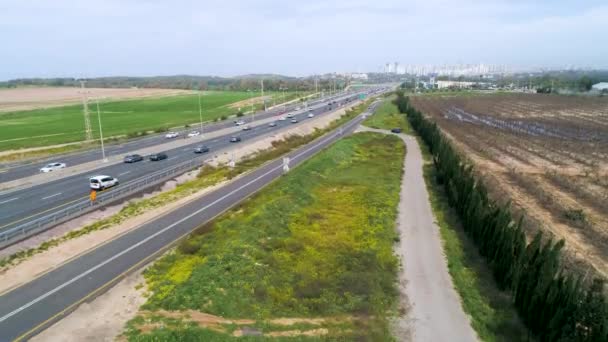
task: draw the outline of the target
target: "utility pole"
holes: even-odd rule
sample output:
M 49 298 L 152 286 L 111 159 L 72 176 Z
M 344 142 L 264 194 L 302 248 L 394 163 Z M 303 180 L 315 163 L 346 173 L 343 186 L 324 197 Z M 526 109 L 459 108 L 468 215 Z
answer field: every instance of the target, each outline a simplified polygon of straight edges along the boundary
M 201 94 L 201 90 L 199 89 L 198 93 L 198 97 L 199 115 L 200 124 L 201 138 L 203 135 L 203 129 L 202 112 Z
M 264 97 L 264 86 L 263 79 L 261 79 L 261 94 L 263 102 L 264 108 L 264 112 L 266 112 L 266 101 Z
M 84 87 L 85 81 L 80 79 L 82 97 L 83 109 L 84 118 L 85 130 L 85 139 L 86 141 L 90 141 L 93 139 L 89 115 L 88 106 L 88 100 L 86 94 L 86 92 Z
M 107 162 L 109 160 L 106 158 L 104 146 L 104 141 L 103 137 L 101 120 L 99 102 L 97 98 L 96 100 L 97 111 L 98 117 L 99 128 L 100 134 L 100 138 L 102 154 L 103 162 Z

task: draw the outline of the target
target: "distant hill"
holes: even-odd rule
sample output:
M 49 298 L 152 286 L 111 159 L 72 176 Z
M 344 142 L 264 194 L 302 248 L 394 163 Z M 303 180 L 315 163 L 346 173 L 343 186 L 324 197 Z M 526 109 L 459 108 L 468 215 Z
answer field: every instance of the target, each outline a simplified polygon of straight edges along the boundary
M 314 80 L 310 78 L 300 78 L 275 74 L 250 74 L 232 77 L 203 76 L 185 75 L 161 76 L 140 77 L 124 76 L 101 77 L 86 79 L 86 86 L 93 88 L 129 88 L 133 87 L 144 88 L 173 89 L 184 89 L 188 90 L 195 89 L 220 90 L 238 90 L 242 91 L 251 89 L 258 90 L 260 86 L 260 80 L 264 79 L 264 89 L 270 91 L 285 88 L 293 90 L 297 89 L 301 91 L 314 89 Z M 0 88 L 12 88 L 26 86 L 78 87 L 81 85 L 77 78 L 25 78 L 0 82 Z M 327 86 L 327 80 L 320 79 L 318 85 L 320 89 Z

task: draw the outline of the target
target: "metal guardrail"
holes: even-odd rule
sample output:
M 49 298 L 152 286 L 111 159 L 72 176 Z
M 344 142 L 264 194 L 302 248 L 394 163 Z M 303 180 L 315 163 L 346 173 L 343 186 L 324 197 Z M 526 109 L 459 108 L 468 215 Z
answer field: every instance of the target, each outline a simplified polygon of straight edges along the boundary
M 0 248 L 4 247 L 41 232 L 54 226 L 80 216 L 86 213 L 97 209 L 102 206 L 142 191 L 152 186 L 160 184 L 175 176 L 200 167 L 204 164 L 206 158 L 202 157 L 198 157 L 139 178 L 120 185 L 107 191 L 98 193 L 95 202 L 91 202 L 88 197 L 52 213 L 37 218 L 0 232 Z

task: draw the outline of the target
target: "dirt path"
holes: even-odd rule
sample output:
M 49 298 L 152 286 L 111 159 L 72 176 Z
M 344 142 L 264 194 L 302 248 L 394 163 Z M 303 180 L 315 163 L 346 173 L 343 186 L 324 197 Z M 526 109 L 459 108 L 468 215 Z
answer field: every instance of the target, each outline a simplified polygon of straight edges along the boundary
M 401 189 L 398 219 L 398 228 L 400 235 L 400 242 L 395 249 L 402 261 L 403 268 L 400 274 L 400 282 L 404 288 L 402 301 L 408 308 L 406 316 L 396 322 L 396 332 L 401 336 L 396 336 L 398 340 L 427 341 L 477 341 L 476 334 L 470 325 L 469 319 L 462 309 L 459 296 L 454 289 L 448 270 L 437 225 L 436 226 L 423 176 L 423 158 L 417 140 L 409 135 L 399 134 L 405 143 L 407 150 Z M 360 127 L 359 131 L 370 131 L 391 134 L 389 131 Z

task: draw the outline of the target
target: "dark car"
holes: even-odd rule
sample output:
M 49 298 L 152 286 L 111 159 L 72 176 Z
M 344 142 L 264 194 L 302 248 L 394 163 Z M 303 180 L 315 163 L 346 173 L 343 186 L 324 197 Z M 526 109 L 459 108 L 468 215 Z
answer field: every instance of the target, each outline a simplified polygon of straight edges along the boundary
M 402 129 L 400 128 L 395 128 L 391 129 L 391 132 L 394 133 L 401 133 L 402 131 Z
M 164 153 L 160 152 L 162 153 L 157 153 L 150 155 L 150 160 L 153 161 L 158 161 L 163 160 L 168 158 L 168 156 Z
M 210 151 L 209 147 L 205 146 L 199 146 L 195 148 L 194 153 L 206 153 Z
M 143 157 L 141 155 L 137 154 L 131 154 L 133 155 L 128 155 L 124 157 L 124 163 L 132 163 L 136 162 L 144 160 L 143 159 Z
M 241 138 L 237 136 L 234 136 L 230 138 L 230 142 L 236 143 L 234 142 L 240 142 L 241 140 Z

